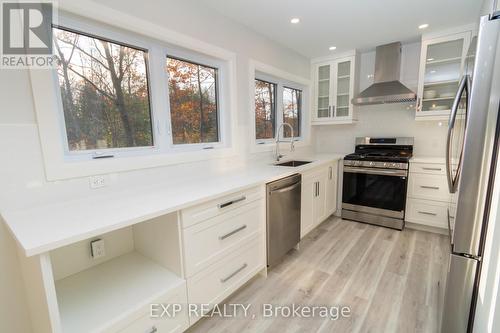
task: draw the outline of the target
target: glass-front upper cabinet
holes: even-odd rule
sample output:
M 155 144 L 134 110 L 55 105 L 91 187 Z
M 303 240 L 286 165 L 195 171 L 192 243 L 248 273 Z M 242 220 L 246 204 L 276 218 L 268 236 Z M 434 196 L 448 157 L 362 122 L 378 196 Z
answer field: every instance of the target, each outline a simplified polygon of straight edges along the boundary
M 347 60 L 343 61 L 336 62 L 337 77 L 336 75 L 335 98 L 335 118 L 343 118 L 348 117 L 351 113 L 351 100 L 353 97 L 352 93 L 351 84 L 353 80 L 351 73 L 351 60 Z
M 329 64 L 318 65 L 317 72 L 317 107 L 316 118 L 329 118 L 331 110 L 331 100 L 332 82 L 331 80 L 332 66 Z
M 315 105 L 313 115 L 313 125 L 344 123 L 349 123 L 353 121 L 353 106 L 350 100 L 354 97 L 355 91 L 355 82 L 354 78 L 355 74 L 356 59 L 355 55 L 318 63 L 313 66 L 313 75 L 315 83 Z
M 469 46 L 471 35 L 471 31 L 458 33 L 430 39 L 423 39 L 421 53 L 416 117 L 422 119 L 447 119 L 450 113 L 459 86 L 459 82 L 463 74 L 467 50 Z

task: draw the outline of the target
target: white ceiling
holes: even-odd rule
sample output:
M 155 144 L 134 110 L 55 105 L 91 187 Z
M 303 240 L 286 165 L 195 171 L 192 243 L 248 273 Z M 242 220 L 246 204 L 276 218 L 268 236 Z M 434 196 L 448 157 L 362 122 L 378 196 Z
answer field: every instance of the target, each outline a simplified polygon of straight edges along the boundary
M 477 21 L 483 0 L 196 0 L 197 3 L 205 5 L 267 37 L 292 49 L 305 56 L 313 58 L 330 54 L 329 46 L 337 46 L 336 53 L 356 48 L 362 50 L 371 49 L 378 45 L 395 41 L 407 41 L 416 40 L 423 31 L 418 29 L 419 24 L 428 23 L 429 27 L 424 32 L 430 32 Z M 301 22 L 295 26 L 289 22 L 292 17 L 299 17 Z

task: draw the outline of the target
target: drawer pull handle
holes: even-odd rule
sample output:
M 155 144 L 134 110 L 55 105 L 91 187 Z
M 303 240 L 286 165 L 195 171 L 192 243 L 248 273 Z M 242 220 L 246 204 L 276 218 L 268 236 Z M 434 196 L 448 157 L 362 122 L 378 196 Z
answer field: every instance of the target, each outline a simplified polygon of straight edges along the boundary
M 449 218 L 451 219 L 455 219 L 455 217 L 450 215 Z
M 418 213 L 426 215 L 434 216 L 438 216 L 436 215 L 438 214 L 429 212 L 422 211 L 418 211 Z
M 439 187 L 435 186 L 430 186 L 422 185 L 419 187 L 426 189 L 440 190 L 439 189 Z
M 424 167 L 422 167 L 423 170 L 436 171 L 442 171 L 442 169 L 440 168 Z
M 150 333 L 157 333 L 158 331 L 157 327 L 155 326 L 153 326 L 149 332 Z
M 247 228 L 247 225 L 244 225 L 228 233 L 221 236 L 219 236 L 219 240 L 223 240 L 243 230 Z
M 247 267 L 247 265 L 245 262 L 242 266 L 232 273 L 226 277 L 225 278 L 221 278 L 220 281 L 221 283 L 225 283 L 226 282 L 232 278 Z
M 221 209 L 229 206 L 236 203 L 246 200 L 246 196 L 242 196 L 242 197 L 228 201 L 224 203 L 220 204 L 218 204 L 218 208 Z

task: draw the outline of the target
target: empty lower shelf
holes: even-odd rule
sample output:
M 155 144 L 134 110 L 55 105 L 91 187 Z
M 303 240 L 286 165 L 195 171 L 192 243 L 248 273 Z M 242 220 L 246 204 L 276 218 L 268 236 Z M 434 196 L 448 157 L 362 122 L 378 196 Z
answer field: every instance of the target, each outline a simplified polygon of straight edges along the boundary
M 186 282 L 167 269 L 136 252 L 132 252 L 55 282 L 57 297 L 63 332 L 79 333 L 99 331 L 119 321 L 152 302 L 172 289 Z

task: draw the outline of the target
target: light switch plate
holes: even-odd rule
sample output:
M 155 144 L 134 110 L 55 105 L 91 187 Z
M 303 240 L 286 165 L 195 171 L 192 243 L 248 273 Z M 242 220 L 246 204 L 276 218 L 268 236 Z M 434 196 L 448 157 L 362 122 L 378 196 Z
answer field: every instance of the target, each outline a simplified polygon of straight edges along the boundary
M 102 239 L 97 239 L 92 241 L 91 240 L 90 246 L 91 244 L 91 255 L 93 259 L 97 259 L 105 256 L 105 247 L 104 240 Z

